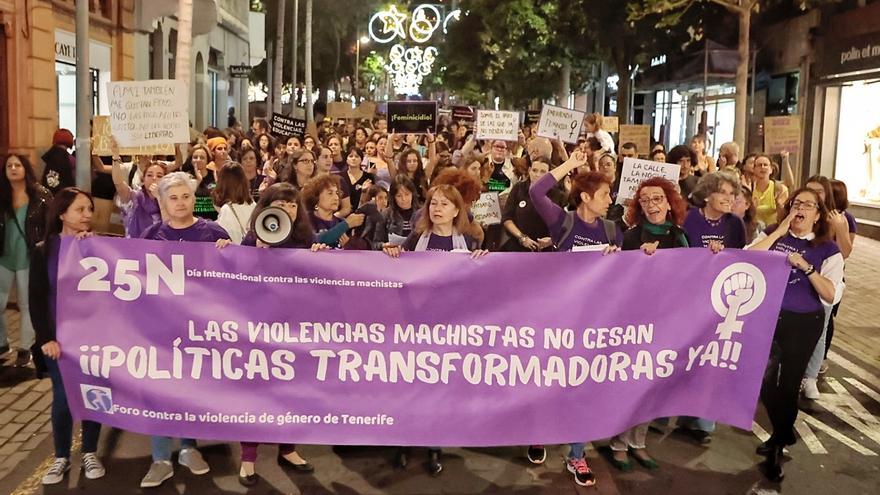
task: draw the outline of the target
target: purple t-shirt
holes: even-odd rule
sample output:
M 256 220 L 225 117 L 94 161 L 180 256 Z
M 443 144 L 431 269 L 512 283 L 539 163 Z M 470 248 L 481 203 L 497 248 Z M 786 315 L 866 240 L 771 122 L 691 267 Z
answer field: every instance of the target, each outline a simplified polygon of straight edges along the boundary
M 313 214 L 310 214 L 310 218 L 313 227 L 316 234 L 320 234 L 327 231 L 331 229 L 344 220 L 341 219 L 333 215 L 330 220 L 324 220 Z
M 155 224 L 146 230 L 141 237 L 145 239 L 154 240 L 189 242 L 214 242 L 220 239 L 229 239 L 228 233 L 220 226 L 214 222 L 199 217 L 196 222 L 189 227 L 182 229 L 176 229 L 164 222 Z
M 844 211 L 843 213 L 847 221 L 849 228 L 849 232 L 852 233 L 856 233 L 857 229 L 857 226 L 856 221 L 853 215 L 847 211 Z
M 821 311 L 823 307 L 818 294 L 802 270 L 791 266 L 788 284 L 782 302 L 782 310 L 798 313 L 808 313 Z M 797 238 L 788 233 L 773 244 L 771 250 L 786 253 L 800 253 L 818 272 L 826 259 L 840 252 L 836 244 L 830 240 L 816 246 L 811 246 L 810 241 Z
M 567 213 L 546 195 L 556 183 L 554 177 L 550 174 L 546 174 L 530 187 L 529 194 L 535 208 L 546 224 L 553 240 L 557 245 L 557 251 L 571 251 L 573 247 L 607 244 L 614 244 L 621 247 L 623 240 L 623 234 L 619 227 L 615 224 L 615 240 L 609 240 L 604 225 L 601 219 L 596 219 L 591 225 L 585 222 L 575 213 L 572 228 L 566 239 L 562 239 L 564 222 Z
M 710 241 L 721 241 L 725 248 L 742 249 L 746 244 L 745 226 L 742 219 L 730 213 L 725 214 L 717 221 L 709 222 L 698 208 L 691 208 L 688 213 L 682 227 L 686 234 L 691 247 L 708 247 Z

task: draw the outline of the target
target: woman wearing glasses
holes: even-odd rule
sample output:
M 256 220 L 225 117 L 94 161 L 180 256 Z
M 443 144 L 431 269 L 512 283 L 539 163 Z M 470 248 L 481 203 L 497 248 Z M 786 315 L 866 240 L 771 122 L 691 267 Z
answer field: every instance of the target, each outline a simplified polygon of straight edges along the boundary
M 832 305 L 842 288 L 844 260 L 839 248 L 831 239 L 831 227 L 827 207 L 816 192 L 803 187 L 794 193 L 793 198 L 784 207 L 784 220 L 769 234 L 762 234 L 750 249 L 779 251 L 788 254 L 788 263 L 792 266 L 775 332 L 768 365 L 761 393 L 761 399 L 767 410 L 772 426 L 771 438 L 758 447 L 757 452 L 766 456 L 766 475 L 770 480 L 781 481 L 784 475 L 781 463 L 784 448 L 796 442 L 794 427 L 798 412 L 799 388 L 809 360 L 822 333 L 825 313 L 823 306 Z
M 680 228 L 686 216 L 687 204 L 673 183 L 663 178 L 655 177 L 641 183 L 634 196 L 635 201 L 631 202 L 626 213 L 626 223 L 632 227 L 623 234 L 623 250 L 640 250 L 650 256 L 658 249 L 685 247 L 689 246 L 685 232 Z M 649 422 L 635 426 L 613 437 L 610 444 L 612 451 L 612 464 L 622 471 L 632 471 L 632 466 L 628 458 L 628 451 L 632 453 L 638 463 L 651 471 L 659 467 L 657 463 L 646 451 L 646 438 Z

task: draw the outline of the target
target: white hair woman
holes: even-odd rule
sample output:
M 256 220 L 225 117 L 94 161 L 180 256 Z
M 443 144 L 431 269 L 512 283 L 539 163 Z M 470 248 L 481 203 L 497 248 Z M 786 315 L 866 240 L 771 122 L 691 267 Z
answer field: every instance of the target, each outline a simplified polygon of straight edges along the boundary
M 142 238 L 151 240 L 201 242 L 212 242 L 221 247 L 231 242 L 228 233 L 215 222 L 194 216 L 195 196 L 197 181 L 184 172 L 175 172 L 165 176 L 159 181 L 158 190 L 159 202 L 168 220 L 153 225 L 144 232 Z M 174 475 L 171 459 L 172 438 L 168 437 L 153 436 L 151 440 L 153 461 L 149 470 L 141 482 L 141 488 L 157 487 Z M 210 469 L 198 450 L 194 439 L 181 439 L 181 450 L 179 454 L 179 462 L 190 469 L 193 474 L 199 475 L 208 473 Z

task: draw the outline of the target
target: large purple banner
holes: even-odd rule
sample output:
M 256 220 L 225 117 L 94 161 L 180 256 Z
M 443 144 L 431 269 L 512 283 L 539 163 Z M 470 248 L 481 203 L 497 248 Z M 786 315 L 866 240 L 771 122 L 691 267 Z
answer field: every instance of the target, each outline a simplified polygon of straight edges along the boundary
M 665 250 L 650 257 L 640 252 L 519 254 L 493 253 L 475 261 L 460 253 L 405 253 L 397 260 L 376 252 L 269 250 L 231 246 L 221 251 L 210 244 L 95 238 L 63 243 L 59 269 L 59 339 L 62 351 L 61 368 L 73 415 L 136 432 L 210 439 L 329 444 L 471 446 L 560 443 L 604 438 L 652 418 L 690 414 L 749 429 L 789 269 L 782 254 L 728 250 L 714 256 L 706 249 Z

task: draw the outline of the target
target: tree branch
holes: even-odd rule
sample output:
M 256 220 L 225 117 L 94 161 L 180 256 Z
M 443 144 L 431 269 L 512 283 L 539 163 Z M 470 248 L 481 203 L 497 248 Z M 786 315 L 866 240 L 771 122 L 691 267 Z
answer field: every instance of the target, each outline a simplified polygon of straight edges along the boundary
M 738 0 L 707 0 L 723 7 L 729 11 L 738 15 L 742 15 L 748 12 L 757 0 L 751 0 L 751 3 L 748 8 L 744 7 L 740 5 Z
M 640 4 L 643 9 L 641 12 L 635 12 L 631 11 L 631 15 L 627 17 L 631 21 L 640 20 L 650 15 L 666 13 L 680 8 L 685 6 L 685 10 L 691 6 L 696 0 L 675 0 L 667 5 L 657 9 L 649 8 L 647 4 Z

